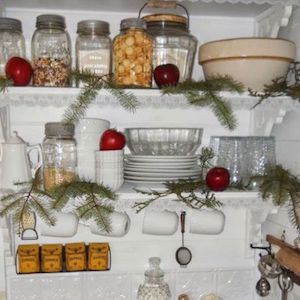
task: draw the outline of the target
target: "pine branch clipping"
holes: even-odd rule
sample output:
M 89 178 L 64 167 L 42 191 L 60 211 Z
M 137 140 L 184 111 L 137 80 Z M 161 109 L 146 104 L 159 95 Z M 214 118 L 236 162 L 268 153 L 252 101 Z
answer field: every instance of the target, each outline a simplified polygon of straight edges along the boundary
M 229 76 L 215 76 L 217 77 L 212 77 L 206 80 L 194 81 L 190 80 L 180 83 L 176 86 L 169 86 L 162 89 L 162 94 L 183 94 L 186 98 L 190 104 L 199 106 L 204 107 L 208 107 L 212 110 L 219 121 L 224 127 L 230 130 L 235 129 L 237 125 L 237 121 L 235 117 L 231 106 L 229 102 L 224 99 L 220 94 L 221 91 L 228 91 L 242 93 L 243 91 L 243 85 L 240 83 L 234 80 Z
M 57 210 L 61 210 L 69 203 L 76 198 L 80 200 L 76 207 L 75 211 L 81 219 L 88 220 L 93 219 L 100 229 L 106 232 L 110 232 L 111 228 L 110 219 L 110 215 L 114 210 L 113 206 L 111 205 L 110 201 L 115 201 L 117 198 L 117 194 L 111 191 L 109 188 L 90 181 L 81 181 L 80 180 L 67 183 L 63 184 L 57 187 L 50 191 L 50 194 L 53 199 L 52 207 Z
M 69 123 L 75 123 L 82 118 L 83 118 L 88 108 L 96 98 L 98 93 L 102 89 L 107 89 L 120 103 L 125 109 L 131 111 L 131 112 L 135 110 L 139 103 L 136 97 L 131 93 L 127 92 L 123 89 L 114 84 L 111 74 L 108 74 L 100 76 L 94 74 L 88 71 L 72 71 L 71 76 L 76 82 L 80 82 L 85 83 L 75 102 L 70 105 L 67 109 L 64 114 L 64 122 Z
M 11 215 L 14 223 L 18 228 L 18 232 L 20 235 L 22 228 L 22 221 L 25 215 L 29 214 L 33 212 L 37 214 L 43 221 L 49 225 L 54 225 L 56 221 L 51 209 L 50 204 L 50 199 L 44 191 L 39 190 L 40 179 L 38 175 L 31 181 L 29 189 L 28 187 L 20 189 L 18 192 L 13 193 L 3 196 L 0 200 L 2 204 L 2 208 L 0 211 L 0 217 Z M 30 183 L 26 183 L 27 186 Z

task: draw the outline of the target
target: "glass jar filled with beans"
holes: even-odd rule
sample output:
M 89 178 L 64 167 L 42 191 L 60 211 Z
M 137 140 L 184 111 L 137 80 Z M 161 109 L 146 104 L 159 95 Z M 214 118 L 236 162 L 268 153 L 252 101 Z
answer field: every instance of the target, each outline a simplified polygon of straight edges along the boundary
M 152 64 L 153 42 L 151 36 L 146 33 L 146 22 L 139 18 L 129 18 L 121 21 L 121 33 L 113 39 L 113 70 L 116 82 L 119 85 L 129 87 L 151 87 L 152 75 Z
M 37 29 L 36 29 L 32 38 L 32 46 L 31 44 L 32 52 L 33 74 L 33 85 L 37 86 L 58 87 L 64 87 L 69 85 L 69 78 L 71 66 L 71 44 L 69 35 L 66 30 L 65 17 L 58 15 L 41 15 L 37 17 L 36 24 Z

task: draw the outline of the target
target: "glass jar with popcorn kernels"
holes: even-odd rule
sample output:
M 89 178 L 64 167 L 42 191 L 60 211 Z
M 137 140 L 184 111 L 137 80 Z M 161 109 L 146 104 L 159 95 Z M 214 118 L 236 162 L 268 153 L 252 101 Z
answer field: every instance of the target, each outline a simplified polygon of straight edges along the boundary
M 121 33 L 114 38 L 113 43 L 113 71 L 115 80 L 118 85 L 128 87 L 151 87 L 152 75 L 152 64 L 153 42 L 152 38 L 146 31 L 146 22 L 139 18 L 130 18 L 121 20 Z

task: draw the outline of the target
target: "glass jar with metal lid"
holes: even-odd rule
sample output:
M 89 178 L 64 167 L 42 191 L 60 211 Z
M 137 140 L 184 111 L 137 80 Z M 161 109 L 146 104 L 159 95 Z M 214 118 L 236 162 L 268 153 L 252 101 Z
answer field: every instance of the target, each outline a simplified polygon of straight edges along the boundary
M 102 75 L 109 74 L 111 71 L 111 40 L 109 37 L 109 25 L 107 22 L 99 20 L 85 20 L 78 23 L 77 27 L 76 52 L 76 66 L 77 70 L 87 70 L 101 76 Z
M 60 122 L 45 123 L 45 137 L 42 145 L 43 163 L 43 175 L 44 187 L 47 191 L 63 183 L 70 182 L 76 179 L 77 163 L 77 152 L 76 141 L 74 138 L 74 132 L 75 128 L 73 124 L 68 124 Z
M 11 57 L 16 56 L 21 57 L 25 57 L 26 53 L 25 52 L 25 42 L 24 37 L 22 33 L 22 24 L 20 20 L 11 18 L 0 18 L 0 76 L 5 76 L 5 67 L 6 63 Z
M 189 17 L 188 12 L 185 7 L 177 3 L 176 6 L 180 6 L 185 10 L 187 17 L 174 14 L 156 14 L 148 15 L 143 17 L 147 24 L 147 31 L 154 37 L 153 62 L 153 68 L 159 65 L 171 63 L 177 66 L 180 72 L 180 77 L 179 81 L 183 81 L 189 79 L 191 79 L 195 55 L 197 47 L 197 40 L 189 31 Z M 142 10 L 145 6 L 140 11 L 140 15 Z
M 114 38 L 113 43 L 113 70 L 116 82 L 119 85 L 129 87 L 151 87 L 152 77 L 152 61 L 153 41 L 150 35 L 146 31 L 146 22 L 139 18 L 129 18 L 121 21 L 121 33 Z
M 58 15 L 41 15 L 37 17 L 36 24 L 37 29 L 35 31 L 32 38 L 32 46 L 31 44 L 32 51 L 33 73 L 33 84 L 37 86 L 60 87 L 69 86 L 69 78 L 71 66 L 71 44 L 69 35 L 66 30 L 65 17 Z

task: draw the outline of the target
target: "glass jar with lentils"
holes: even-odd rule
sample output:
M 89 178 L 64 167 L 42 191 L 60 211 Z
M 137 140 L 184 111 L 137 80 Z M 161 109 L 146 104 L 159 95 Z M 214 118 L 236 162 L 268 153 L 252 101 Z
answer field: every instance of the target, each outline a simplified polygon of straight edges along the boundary
M 33 80 L 33 85 L 37 86 L 58 87 L 64 87 L 69 85 L 69 78 L 71 66 L 71 44 L 69 35 L 66 30 L 65 17 L 58 15 L 41 15 L 37 17 L 36 24 L 36 29 L 32 38 L 32 46 Z
M 151 36 L 146 31 L 146 22 L 139 18 L 130 18 L 121 20 L 121 33 L 113 39 L 113 70 L 116 82 L 119 85 L 127 87 L 151 87 L 152 73 L 152 60 L 153 42 Z

